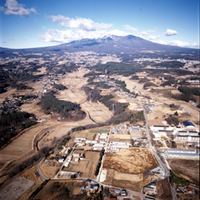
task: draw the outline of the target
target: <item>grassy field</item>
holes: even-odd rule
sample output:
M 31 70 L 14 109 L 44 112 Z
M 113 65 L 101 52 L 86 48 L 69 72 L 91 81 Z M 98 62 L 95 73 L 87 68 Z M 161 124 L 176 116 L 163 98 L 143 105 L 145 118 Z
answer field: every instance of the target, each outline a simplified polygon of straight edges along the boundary
M 90 133 L 108 133 L 110 131 L 107 129 L 97 129 L 95 130 L 96 129 L 92 130 L 91 129 Z

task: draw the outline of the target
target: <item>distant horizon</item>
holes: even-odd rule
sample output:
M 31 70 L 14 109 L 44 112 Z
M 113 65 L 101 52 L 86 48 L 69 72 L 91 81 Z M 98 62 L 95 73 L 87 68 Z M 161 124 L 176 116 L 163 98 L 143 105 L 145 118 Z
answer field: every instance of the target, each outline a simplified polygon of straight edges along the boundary
M 119 36 L 133 35 L 156 43 L 187 48 L 195 48 L 199 49 L 199 0 L 171 0 L 167 1 L 157 0 L 150 1 L 146 0 L 126 0 L 122 2 L 121 0 L 97 1 L 89 0 L 85 1 L 79 0 L 68 1 L 64 0 L 59 0 L 59 4 L 56 0 L 36 0 L 32 1 L 20 0 L 2 0 L 0 4 L 1 30 L 1 35 L 0 46 L 13 49 L 37 48 L 57 45 L 86 38 L 91 39 L 97 39 L 109 34 Z

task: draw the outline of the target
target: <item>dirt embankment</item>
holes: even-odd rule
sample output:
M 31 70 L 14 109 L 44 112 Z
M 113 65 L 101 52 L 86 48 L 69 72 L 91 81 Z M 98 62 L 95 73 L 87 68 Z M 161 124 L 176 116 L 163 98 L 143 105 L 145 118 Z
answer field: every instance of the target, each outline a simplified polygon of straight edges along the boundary
M 167 200 L 171 200 L 172 198 L 171 190 L 170 185 L 166 177 L 164 180 L 161 180 L 161 179 L 157 181 L 157 195 L 159 199 Z

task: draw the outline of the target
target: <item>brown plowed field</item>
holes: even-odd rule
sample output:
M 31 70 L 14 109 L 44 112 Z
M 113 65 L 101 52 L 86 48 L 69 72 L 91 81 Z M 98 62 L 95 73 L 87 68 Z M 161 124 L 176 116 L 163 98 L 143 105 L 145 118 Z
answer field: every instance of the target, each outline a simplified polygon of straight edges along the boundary
M 16 158 L 21 155 L 24 154 L 33 149 L 33 140 L 35 135 L 44 129 L 51 126 L 54 123 L 50 122 L 43 122 L 31 127 L 24 130 L 22 135 L 21 135 L 10 144 L 0 151 L 0 167 L 2 167 L 9 161 Z
M 122 149 L 117 153 L 110 153 L 106 154 L 105 160 L 103 164 L 103 168 L 114 169 L 119 172 L 130 173 L 136 174 L 141 173 L 143 173 L 145 169 L 152 169 L 158 166 L 158 165 L 155 159 L 151 153 L 148 149 L 134 148 L 131 148 L 127 149 Z
M 180 177 L 190 181 L 196 184 L 197 185 L 199 185 L 199 160 L 194 160 L 174 159 L 168 159 L 168 162 L 171 168 L 176 175 Z
M 94 179 L 95 177 L 94 172 L 95 174 L 96 167 L 98 163 L 98 161 L 80 160 L 78 164 L 73 163 L 75 164 L 70 163 L 69 168 L 68 166 L 67 171 L 72 171 L 79 172 L 81 173 L 80 177 L 89 178 L 90 178 Z

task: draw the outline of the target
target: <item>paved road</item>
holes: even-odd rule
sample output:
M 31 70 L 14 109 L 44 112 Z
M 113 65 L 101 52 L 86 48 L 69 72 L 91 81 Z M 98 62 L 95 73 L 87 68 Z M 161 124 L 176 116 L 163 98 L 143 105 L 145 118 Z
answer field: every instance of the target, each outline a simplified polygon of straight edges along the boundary
M 151 140 L 148 126 L 147 121 L 146 114 L 144 106 L 143 107 L 143 111 L 145 119 L 146 125 L 146 134 L 148 139 L 149 145 L 149 147 L 153 155 L 154 155 L 160 166 L 163 170 L 165 174 L 165 177 L 169 177 L 170 176 L 170 172 L 167 168 L 165 164 L 161 161 L 160 157 L 158 156 L 156 152 L 153 148 L 151 142 Z M 169 187 L 171 187 L 171 191 L 173 199 L 173 200 L 177 200 L 175 188 L 171 186 Z
M 42 179 L 44 180 L 48 180 L 50 178 L 45 177 L 43 173 L 41 172 L 40 168 L 40 164 L 43 162 L 44 158 L 39 162 L 39 164 L 37 166 L 37 171 Z

